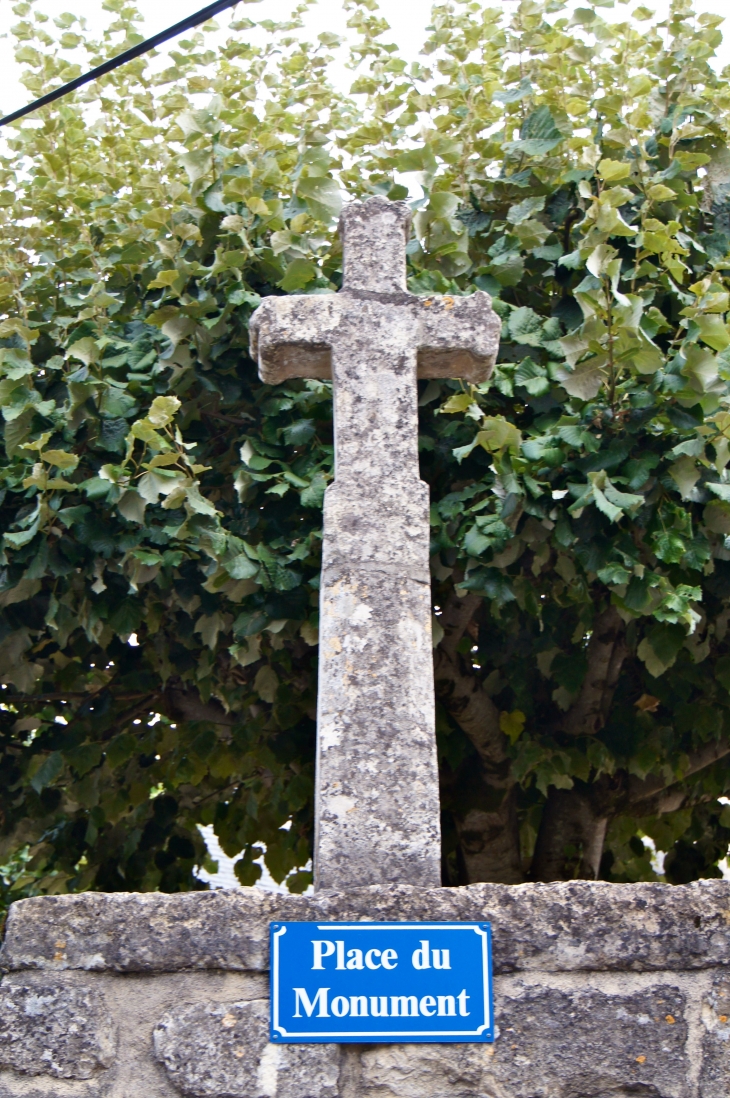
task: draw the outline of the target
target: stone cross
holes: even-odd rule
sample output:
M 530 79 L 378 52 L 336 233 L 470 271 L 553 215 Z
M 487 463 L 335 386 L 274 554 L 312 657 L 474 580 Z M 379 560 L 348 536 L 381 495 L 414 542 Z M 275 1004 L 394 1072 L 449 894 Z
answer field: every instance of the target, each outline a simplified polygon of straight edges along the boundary
M 429 555 L 429 489 L 419 476 L 416 378 L 463 378 L 476 383 L 489 377 L 497 352 L 500 326 L 488 295 L 480 291 L 465 297 L 411 295 L 406 289 L 406 246 L 411 222 L 408 205 L 378 197 L 346 206 L 340 224 L 344 264 L 343 288 L 338 294 L 267 297 L 251 321 L 251 348 L 263 381 L 273 384 L 296 377 L 333 379 L 336 478 L 325 493 L 320 619 L 315 842 L 315 888 L 338 889 L 391 882 L 425 886 L 440 885 L 439 793 L 435 730 Z

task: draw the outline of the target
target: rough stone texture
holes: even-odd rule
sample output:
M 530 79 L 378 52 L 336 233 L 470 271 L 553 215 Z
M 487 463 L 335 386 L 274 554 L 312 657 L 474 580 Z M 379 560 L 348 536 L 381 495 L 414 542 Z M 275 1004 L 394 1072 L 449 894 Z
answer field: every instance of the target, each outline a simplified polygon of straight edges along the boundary
M 11 905 L 0 963 L 7 970 L 86 970 L 128 972 L 173 972 L 186 970 L 267 971 L 269 922 L 289 920 L 330 921 L 372 920 L 491 921 L 494 939 L 494 971 L 499 974 L 533 971 L 552 972 L 688 971 L 730 966 L 730 882 L 707 880 L 684 886 L 653 884 L 621 885 L 581 881 L 513 886 L 482 884 L 458 888 L 425 889 L 396 886 L 357 888 L 346 894 L 321 894 L 305 897 L 275 894 L 256 889 L 178 894 L 102 893 L 30 898 Z
M 671 986 L 662 985 L 628 995 L 610 995 L 588 988 L 565 990 L 548 987 L 515 987 L 502 997 L 496 1014 L 501 1036 L 494 1046 L 428 1046 L 421 1052 L 410 1046 L 377 1046 L 361 1052 L 361 1095 L 376 1098 L 419 1098 L 427 1094 L 442 1094 L 454 1098 L 478 1098 L 483 1095 L 516 1098 L 618 1098 L 631 1093 L 654 1098 L 686 1098 L 690 1093 L 687 1084 L 689 1065 L 685 1047 L 688 1030 L 683 1018 L 684 996 Z
M 730 1093 L 730 971 L 716 975 L 711 989 L 703 1000 L 701 1016 L 704 1031 L 702 1039 L 702 1068 L 700 1078 L 700 1093 L 703 1098 L 727 1098 Z
M 0 988 L 0 1034 L 22 1032 L 10 1055 L 0 1038 L 0 1098 L 281 1098 L 730 1098 L 730 882 L 707 881 L 680 887 L 653 885 L 619 886 L 587 882 L 509 887 L 484 885 L 460 889 L 377 887 L 311 897 L 267 895 L 254 889 L 232 893 L 85 895 L 27 899 L 12 906 L 2 956 L 7 974 Z M 490 920 L 494 928 L 496 1041 L 494 1045 L 354 1045 L 270 1046 L 267 1042 L 267 950 L 269 922 L 284 919 L 335 920 Z M 83 1068 L 90 1076 L 75 1075 L 88 1048 L 93 1050 Z M 16 1021 L 30 1002 L 31 1020 Z M 117 1055 L 113 1059 L 112 1027 L 118 1035 Z
M 267 298 L 251 320 L 251 347 L 264 381 L 275 383 L 294 376 L 333 377 L 336 477 L 325 496 L 321 597 L 315 855 L 315 888 L 324 889 L 393 882 L 430 886 L 440 882 L 439 804 L 435 728 L 430 603 L 428 489 L 418 476 L 416 376 L 488 378 L 496 356 L 500 326 L 487 295 L 419 298 L 407 292 L 405 251 L 410 215 L 407 205 L 378 197 L 346 207 L 341 222 L 344 262 L 343 290 L 336 295 Z
M 57 1079 L 88 1080 L 94 1073 L 109 1068 L 114 1059 L 115 1041 L 111 1018 L 102 997 L 92 987 L 37 986 L 4 984 L 0 989 L 0 1066 L 27 1075 L 47 1075 Z
M 340 1046 L 275 1046 L 268 1043 L 268 1000 L 206 1005 L 202 1004 L 173 1009 L 161 1019 L 154 1032 L 155 1055 L 163 1064 L 173 1084 L 185 1095 L 199 1098 L 337 1098 L 342 1055 Z
M 609 994 L 592 989 L 565 990 L 553 987 L 523 987 L 501 998 L 498 1021 L 502 1040 L 496 1045 L 488 1071 L 513 1098 L 551 1098 L 566 1095 L 596 1098 L 632 1090 L 639 1092 L 654 1089 L 665 1098 L 684 1098 L 688 1093 L 687 1080 L 689 1065 L 686 1047 L 685 996 L 675 988 L 662 983 L 647 990 L 638 990 L 630 994 Z

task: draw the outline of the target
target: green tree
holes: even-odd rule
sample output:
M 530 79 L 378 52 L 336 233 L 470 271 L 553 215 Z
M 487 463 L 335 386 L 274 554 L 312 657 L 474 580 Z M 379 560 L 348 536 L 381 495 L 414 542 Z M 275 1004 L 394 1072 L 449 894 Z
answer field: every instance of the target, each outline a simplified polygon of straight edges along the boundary
M 425 198 L 415 202 L 409 285 L 416 293 L 489 291 L 504 324 L 500 359 L 490 384 L 421 383 L 421 469 L 432 490 L 434 630 L 446 880 L 656 879 L 646 839 L 667 853 L 666 880 L 715 876 L 730 839 L 730 726 L 730 329 L 729 86 L 710 66 L 721 22 L 675 0 L 667 24 L 603 21 L 599 4 L 567 14 L 562 0 L 521 0 L 508 16 L 473 2 L 436 5 L 422 64 L 401 61 L 372 0 L 349 0 L 352 96 L 336 93 L 327 77 L 335 35 L 304 45 L 297 34 L 304 4 L 285 25 L 263 22 L 265 45 L 250 45 L 251 19 L 236 17 L 223 50 L 206 47 L 207 26 L 176 43 L 163 73 L 140 58 L 83 92 L 12 127 L 0 166 L 0 404 L 4 418 L 1 502 L 4 559 L 0 581 L 0 886 L 5 900 L 44 892 L 196 888 L 193 867 L 206 859 L 198 824 L 213 824 L 243 883 L 257 880 L 259 845 L 275 878 L 302 890 L 311 846 L 321 502 L 332 473 L 331 398 L 324 381 L 263 387 L 247 354 L 247 320 L 264 294 L 336 291 L 342 264 L 335 229 L 343 194 L 408 196 L 399 173 L 419 173 Z M 113 21 L 99 43 L 69 14 L 51 24 L 33 2 L 15 4 L 17 54 L 34 97 L 80 72 L 64 52 L 83 45 L 93 65 L 139 39 L 137 10 L 124 0 L 105 0 Z

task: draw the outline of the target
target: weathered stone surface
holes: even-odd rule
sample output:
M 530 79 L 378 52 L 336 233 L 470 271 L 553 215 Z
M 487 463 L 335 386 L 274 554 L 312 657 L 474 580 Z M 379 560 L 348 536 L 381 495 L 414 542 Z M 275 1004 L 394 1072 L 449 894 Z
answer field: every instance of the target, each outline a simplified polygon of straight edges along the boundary
M 723 972 L 715 977 L 712 988 L 702 1004 L 701 1017 L 703 1030 L 702 1043 L 702 1067 L 700 1077 L 699 1091 L 701 1098 L 727 1098 L 730 1093 L 730 972 Z
M 293 376 L 333 377 L 336 477 L 325 497 L 321 598 L 315 853 L 315 888 L 345 888 L 393 881 L 431 887 L 440 883 L 440 837 L 430 609 L 428 487 L 418 479 L 416 376 L 487 378 L 495 361 L 500 325 L 487 295 L 420 298 L 407 293 L 405 247 L 411 218 L 407 205 L 378 197 L 346 207 L 340 224 L 344 261 L 343 290 L 336 295 L 266 298 L 251 320 L 251 347 L 264 381 L 274 383 Z
M 663 1098 L 690 1098 L 689 1064 L 685 1047 L 687 1028 L 684 1018 L 684 998 L 674 987 L 662 986 L 625 995 L 611 995 L 593 990 L 564 990 L 552 987 L 523 986 L 499 997 L 496 1017 L 501 1033 L 495 1045 L 382 1045 L 369 1047 L 360 1053 L 361 1073 L 358 1094 L 372 1098 L 481 1098 L 485 1095 L 512 1098 L 620 1098 L 632 1094 Z
M 421 889 L 395 885 L 354 889 L 347 893 L 301 897 L 267 893 L 256 889 L 178 894 L 85 894 L 30 898 L 11 905 L 0 961 L 7 970 L 68 968 L 125 972 L 171 972 L 187 970 L 267 971 L 269 922 L 276 920 L 444 920 L 492 921 L 495 972 L 543 971 L 548 972 L 693 971 L 730 965 L 730 882 L 707 880 L 684 886 L 653 884 L 623 885 L 582 881 L 514 886 L 481 884 L 460 888 Z
M 95 1073 L 111 1067 L 115 1056 L 115 1040 L 112 1022 L 102 996 L 94 989 L 87 987 L 55 985 L 37 986 L 3 984 L 0 988 L 0 1067 L 31 1076 L 44 1075 L 57 1079 L 74 1080 L 89 1080 Z
M 276 1046 L 268 1043 L 268 1001 L 257 1000 L 245 1002 L 192 1005 L 169 1011 L 154 1030 L 154 1050 L 174 1086 L 185 1095 L 194 1098 L 338 1098 L 340 1090 L 338 1085 L 342 1055 L 340 1046 Z
M 352 883 L 356 872 L 360 881 L 430 882 L 437 885 L 440 872 L 439 790 L 435 741 L 432 666 L 430 586 L 409 577 L 352 567 L 323 572 L 329 580 L 322 587 L 320 618 L 320 680 L 327 679 L 331 689 L 320 690 L 318 701 L 318 804 L 314 847 L 319 857 L 316 881 L 325 885 L 340 880 Z M 427 529 L 427 507 L 425 498 L 423 530 Z M 401 689 L 392 689 L 397 678 Z

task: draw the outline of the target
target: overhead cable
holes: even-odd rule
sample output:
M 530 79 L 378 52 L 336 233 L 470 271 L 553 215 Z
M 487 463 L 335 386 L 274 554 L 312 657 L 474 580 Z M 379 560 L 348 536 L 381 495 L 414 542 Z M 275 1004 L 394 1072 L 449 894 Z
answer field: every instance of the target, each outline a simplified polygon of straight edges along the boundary
M 0 119 L 0 128 L 25 116 L 44 106 L 61 98 L 80 87 L 106 74 L 151 50 L 168 40 L 211 19 L 217 14 L 236 5 L 240 0 L 217 0 L 166 30 L 159 33 L 103 63 L 87 73 L 50 92 L 24 107 Z

